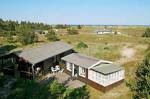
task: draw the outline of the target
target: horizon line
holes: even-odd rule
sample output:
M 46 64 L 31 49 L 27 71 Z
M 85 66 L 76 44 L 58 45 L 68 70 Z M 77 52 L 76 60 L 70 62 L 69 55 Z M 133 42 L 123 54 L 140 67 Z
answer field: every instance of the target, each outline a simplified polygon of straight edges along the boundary
M 10 19 L 0 18 L 1 19 L 4 21 L 15 21 L 20 23 L 21 21 L 25 22 L 38 23 L 42 23 L 46 25 L 71 25 L 75 26 L 79 25 L 88 26 L 150 26 L 150 24 L 74 24 L 60 23 L 48 23 L 42 22 L 38 21 L 40 22 L 35 21 L 23 20 Z

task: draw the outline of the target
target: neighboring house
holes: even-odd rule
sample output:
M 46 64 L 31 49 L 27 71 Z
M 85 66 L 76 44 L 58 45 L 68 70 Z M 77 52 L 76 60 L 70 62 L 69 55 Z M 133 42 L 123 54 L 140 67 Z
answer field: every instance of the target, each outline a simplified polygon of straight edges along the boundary
M 96 33 L 99 34 L 121 34 L 121 32 L 115 31 L 115 32 L 111 30 L 105 29 L 103 30 L 97 30 Z
M 95 88 L 104 92 L 105 92 L 115 86 L 116 86 L 121 83 L 124 79 L 124 72 L 125 72 L 124 68 L 120 66 L 109 61 L 101 60 L 89 57 L 90 56 L 82 55 L 77 53 L 73 53 L 71 54 L 66 56 L 62 58 L 62 64 L 61 64 L 65 70 L 65 72 L 73 76 L 73 77 L 77 77 L 80 80 L 90 85 Z
M 44 35 L 48 34 L 48 30 L 35 30 L 35 34 L 39 34 Z
M 70 45 L 61 41 L 58 41 L 52 44 L 48 44 L 35 48 L 33 48 L 17 52 L 18 53 L 13 53 L 13 55 L 15 58 L 17 65 L 18 63 L 18 68 L 17 70 L 21 77 L 33 79 L 38 76 L 39 76 L 39 74 L 43 75 L 50 72 L 52 66 L 61 65 L 59 66 L 65 70 L 63 71 L 74 77 L 86 83 L 87 84 L 91 85 L 91 86 L 104 92 L 119 84 L 123 81 L 124 77 L 124 68 L 109 61 L 101 60 L 77 53 L 73 50 L 73 46 Z M 5 74 L 11 74 L 15 75 L 15 68 L 10 66 L 4 69 L 3 69 Z M 5 58 L 3 56 L 2 59 L 3 63 L 4 63 L 3 59 Z M 38 74 L 37 71 L 37 70 L 40 70 Z M 7 57 L 6 57 L 7 59 L 9 58 Z
M 109 30 L 103 29 L 105 30 L 99 30 L 95 32 L 98 34 L 113 34 L 115 33 L 111 30 Z

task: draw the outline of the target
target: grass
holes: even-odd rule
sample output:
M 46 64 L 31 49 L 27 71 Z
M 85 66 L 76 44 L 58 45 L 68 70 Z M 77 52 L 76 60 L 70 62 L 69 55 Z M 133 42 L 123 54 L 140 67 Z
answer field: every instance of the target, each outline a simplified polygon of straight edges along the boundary
M 104 35 L 88 34 L 79 34 L 77 35 L 59 35 L 59 38 L 67 42 L 76 43 L 82 41 L 82 42 L 93 43 L 120 43 L 118 44 L 123 43 L 134 43 L 139 44 L 139 43 L 141 44 L 150 43 L 150 39 L 141 37 L 133 37 L 129 36 L 117 35 Z
M 125 83 L 120 84 L 119 86 L 115 87 L 111 90 L 105 93 L 103 93 L 89 86 L 87 86 L 87 89 L 90 90 L 90 99 L 131 99 L 131 95 L 130 90 L 126 87 Z
M 107 45 L 103 43 L 95 44 L 89 44 L 91 43 L 88 44 L 87 42 L 88 48 L 84 48 L 78 49 L 80 48 L 75 47 L 75 49 L 77 52 L 85 54 L 99 59 L 105 59 L 109 60 L 114 61 L 120 58 L 120 54 L 119 51 L 121 47 L 122 48 L 122 46 L 120 47 L 120 46 L 113 44 L 107 44 Z

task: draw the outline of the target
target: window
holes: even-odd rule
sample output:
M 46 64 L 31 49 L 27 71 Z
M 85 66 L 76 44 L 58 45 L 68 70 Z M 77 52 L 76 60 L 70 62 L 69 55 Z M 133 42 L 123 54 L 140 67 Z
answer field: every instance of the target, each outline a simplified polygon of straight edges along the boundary
M 87 76 L 86 75 L 86 69 L 81 67 L 79 67 L 79 75 L 83 77 Z
M 72 71 L 72 64 L 68 62 L 66 62 L 67 70 Z

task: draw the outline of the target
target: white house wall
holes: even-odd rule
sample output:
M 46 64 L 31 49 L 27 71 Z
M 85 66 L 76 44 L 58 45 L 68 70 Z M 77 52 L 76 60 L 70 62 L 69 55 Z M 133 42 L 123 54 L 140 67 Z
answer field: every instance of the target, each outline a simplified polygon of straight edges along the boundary
M 122 70 L 121 70 L 117 72 L 106 75 L 102 74 L 98 72 L 96 72 L 92 70 L 88 70 L 88 79 L 89 79 L 101 85 L 106 86 L 110 85 L 114 83 L 123 79 L 124 79 L 124 72 L 126 71 Z

